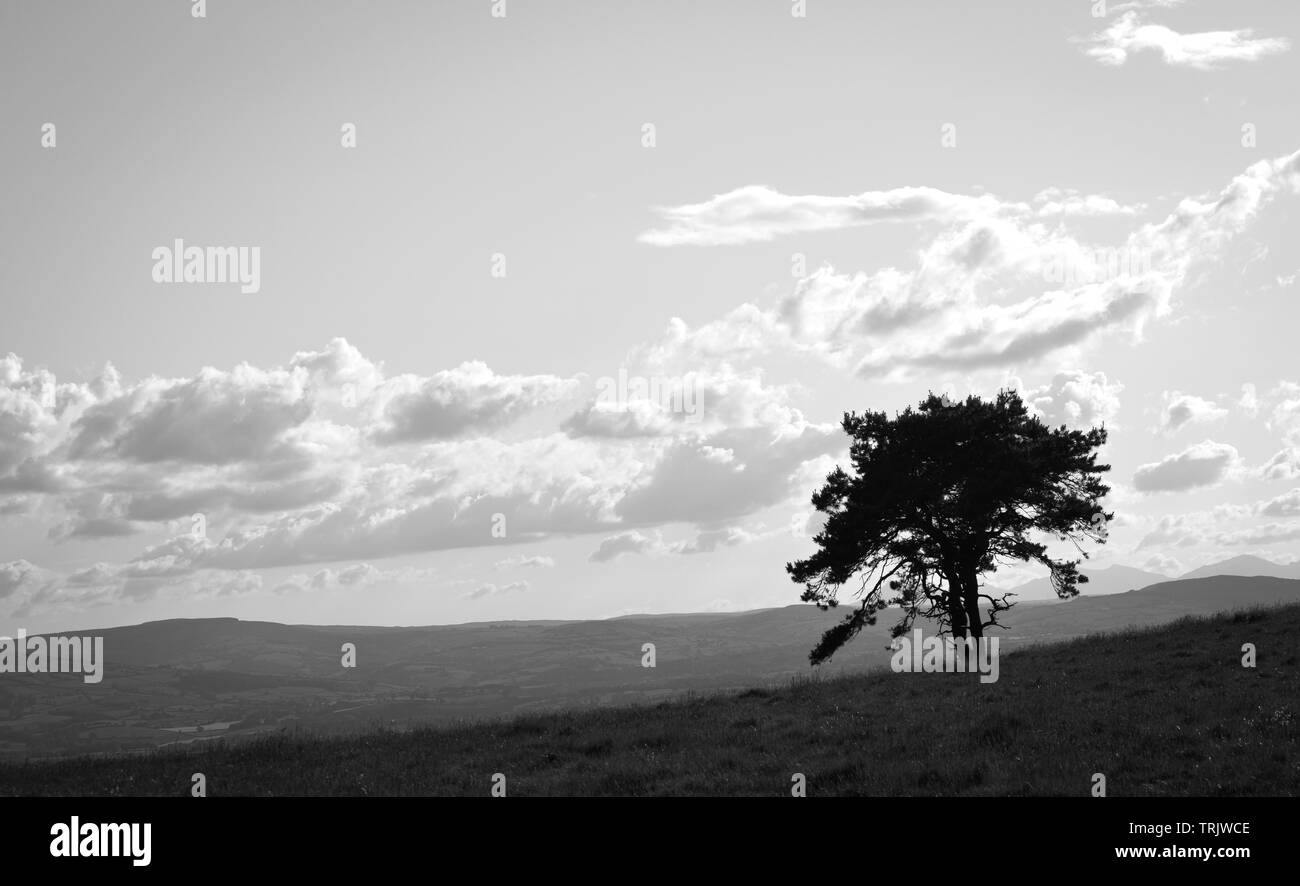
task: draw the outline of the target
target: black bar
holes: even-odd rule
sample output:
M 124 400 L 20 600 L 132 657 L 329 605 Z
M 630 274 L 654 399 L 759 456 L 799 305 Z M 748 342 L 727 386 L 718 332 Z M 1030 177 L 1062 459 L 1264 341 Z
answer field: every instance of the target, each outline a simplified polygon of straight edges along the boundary
M 1052 865 L 1050 870 L 1132 869 L 1181 875 L 1194 869 L 1220 876 L 1260 865 L 1279 866 L 1294 858 L 1291 823 L 1296 807 L 1285 799 L 1137 799 L 867 798 L 820 813 L 810 829 L 809 809 L 733 802 L 724 810 L 671 802 L 606 804 L 567 802 L 563 811 L 535 803 L 455 804 L 432 797 L 395 799 L 245 798 L 175 799 L 13 799 L 5 802 L 2 846 L 5 863 L 21 869 L 187 874 L 275 872 L 336 877 L 352 870 L 363 875 L 400 865 L 444 876 L 463 861 L 471 871 L 485 865 L 529 868 L 539 876 L 565 859 L 589 866 L 599 857 L 621 858 L 624 865 L 639 856 L 670 877 L 688 857 L 718 863 L 729 871 L 776 862 L 812 866 L 866 863 L 863 874 L 889 859 L 900 870 L 914 864 L 934 871 L 1023 870 L 1026 864 Z M 83 828 L 86 823 L 150 823 L 148 866 L 134 866 L 129 851 L 122 857 L 53 857 L 51 829 L 75 817 Z M 1187 858 L 1190 849 L 1249 850 L 1249 857 Z M 947 858 L 941 850 L 947 830 L 962 848 L 960 858 Z M 1155 848 L 1155 858 L 1117 857 L 1117 850 Z M 1163 826 L 1167 832 L 1141 833 L 1139 826 Z M 1217 835 L 1207 825 L 1230 827 Z M 856 861 L 839 861 L 848 850 Z M 1178 834 L 1180 822 L 1192 831 Z

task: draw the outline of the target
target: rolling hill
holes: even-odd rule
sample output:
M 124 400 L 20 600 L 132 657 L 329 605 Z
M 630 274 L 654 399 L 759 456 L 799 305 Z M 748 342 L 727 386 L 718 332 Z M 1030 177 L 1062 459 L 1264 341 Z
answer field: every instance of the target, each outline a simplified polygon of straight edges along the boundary
M 510 796 L 575 795 L 727 795 L 788 796 L 801 778 L 808 796 L 883 796 L 1026 795 L 1089 796 L 1097 772 L 1105 776 L 1107 796 L 1295 796 L 1300 793 L 1300 670 L 1294 638 L 1300 630 L 1300 605 L 1294 604 L 1062 642 L 1024 646 L 1002 659 L 998 682 L 983 685 L 974 675 L 875 672 L 654 704 L 518 716 L 512 720 L 405 731 L 377 729 L 335 738 L 283 732 L 242 743 L 223 743 L 134 757 L 0 765 L 0 795 L 188 796 L 194 772 L 204 773 L 208 795 L 488 796 L 495 782 Z M 1246 642 L 1258 648 L 1256 667 L 1242 667 L 1241 650 Z M 1207 585 L 1186 589 L 1198 600 L 1215 590 Z M 1261 584 L 1253 593 L 1271 594 L 1281 588 Z
M 1278 564 L 1257 556 L 1243 555 L 1194 569 L 1175 578 L 1125 565 L 1116 565 L 1100 568 L 1081 568 L 1080 572 L 1089 578 L 1089 583 L 1080 586 L 1080 595 L 1091 596 L 1120 593 L 1171 581 L 1219 576 L 1268 577 L 1300 579 L 1300 562 L 1292 564 Z M 1044 576 L 1007 588 L 989 586 L 1001 593 L 1008 591 L 1017 595 L 1014 599 L 1020 601 L 1057 599 L 1048 578 Z
M 423 627 L 305 626 L 221 619 L 165 621 L 103 630 L 66 632 L 104 636 L 106 667 L 103 681 L 90 687 L 76 675 L 5 675 L 0 678 L 0 758 L 11 759 L 146 751 L 157 747 L 253 737 L 291 727 L 331 735 L 380 725 L 397 728 L 574 708 L 661 702 L 687 693 L 771 686 L 812 673 L 806 656 L 822 632 L 848 610 L 823 612 L 807 604 L 752 612 L 635 616 L 600 621 L 502 622 Z M 1129 593 L 1019 604 L 1004 619 L 1006 649 L 1243 607 L 1300 601 L 1300 580 L 1217 577 L 1164 583 Z M 827 676 L 884 667 L 889 660 L 888 631 L 898 613 L 889 611 L 817 673 Z M 357 668 L 341 667 L 341 644 L 356 644 Z M 655 645 L 655 668 L 641 667 L 646 643 Z

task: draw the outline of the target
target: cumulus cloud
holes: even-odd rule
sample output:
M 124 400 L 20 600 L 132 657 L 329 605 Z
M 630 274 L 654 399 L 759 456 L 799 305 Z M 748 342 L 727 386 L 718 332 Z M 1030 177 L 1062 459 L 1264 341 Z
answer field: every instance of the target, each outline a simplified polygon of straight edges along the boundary
M 1300 447 L 1288 447 L 1279 451 L 1258 470 L 1262 479 L 1269 480 L 1287 480 L 1300 478 Z
M 799 466 L 822 455 L 847 449 L 847 440 L 837 425 L 805 425 L 774 439 L 769 430 L 740 428 L 721 431 L 703 441 L 677 440 L 667 448 L 641 484 L 629 490 L 615 506 L 615 513 L 626 522 L 643 525 L 682 522 L 720 523 L 733 520 L 772 504 L 789 500 L 797 490 L 794 477 Z
M 1159 462 L 1142 465 L 1134 473 L 1133 484 L 1136 489 L 1142 492 L 1182 491 L 1214 485 L 1223 480 L 1239 461 L 1238 451 L 1233 446 L 1206 440 L 1185 449 L 1179 453 L 1167 456 Z
M 1295 488 L 1280 496 L 1276 497 L 1262 505 L 1260 511 L 1263 515 L 1277 518 L 1288 517 L 1300 517 L 1300 488 Z
M 810 425 L 795 411 L 759 412 L 770 423 L 719 429 L 710 434 L 650 441 L 631 451 L 623 441 L 583 440 L 557 434 L 509 442 L 489 438 L 429 444 L 421 455 L 405 463 L 386 462 L 359 469 L 359 476 L 343 498 L 284 513 L 262 516 L 242 515 L 198 538 L 184 534 L 145 549 L 137 560 L 173 564 L 176 569 L 250 569 L 352 559 L 371 559 L 404 554 L 501 543 L 490 531 L 498 514 L 506 517 L 509 541 L 527 543 L 559 534 L 582 534 L 675 522 L 718 523 L 786 501 L 796 489 L 800 466 L 822 453 L 841 449 L 846 445 L 836 425 Z
M 0 599 L 8 598 L 20 590 L 32 587 L 48 579 L 48 572 L 23 559 L 0 563 Z
M 1067 426 L 1081 429 L 1111 423 L 1120 408 L 1119 395 L 1124 387 L 1121 383 L 1109 381 L 1104 371 L 1089 373 L 1078 370 L 1057 373 L 1047 385 L 1025 391 L 1023 398 L 1030 410 L 1050 427 Z
M 1232 62 L 1249 62 L 1287 51 L 1290 47 L 1289 39 L 1281 37 L 1256 37 L 1251 29 L 1242 29 L 1188 33 L 1181 33 L 1166 26 L 1147 22 L 1141 12 L 1130 9 L 1121 15 L 1103 31 L 1086 40 L 1088 56 L 1105 65 L 1118 66 L 1125 64 L 1130 55 L 1145 51 L 1158 53 L 1167 65 L 1211 71 Z
M 1211 508 L 1177 514 L 1166 514 L 1153 523 L 1143 520 L 1136 521 L 1150 526 L 1135 550 L 1139 551 L 1152 548 L 1183 549 L 1201 548 L 1227 525 L 1234 525 L 1248 527 L 1257 520 L 1260 510 L 1259 505 L 1241 504 L 1220 504 Z
M 560 400 L 576 391 L 577 382 L 547 375 L 527 376 L 500 376 L 480 362 L 467 362 L 454 369 L 439 372 L 428 378 L 406 375 L 390 379 L 376 392 L 383 421 L 375 436 L 380 443 L 403 443 L 455 437 L 471 429 L 484 430 L 498 427 L 537 407 Z
M 678 375 L 665 374 L 653 361 L 664 355 L 641 351 L 638 356 L 646 362 L 646 374 L 634 376 L 625 396 L 609 397 L 609 386 L 603 386 L 595 399 L 587 403 L 563 423 L 562 427 L 571 437 L 616 438 L 657 437 L 701 438 L 725 429 L 754 428 L 780 429 L 801 426 L 804 422 L 801 412 L 792 405 L 794 390 L 789 386 L 764 384 L 759 370 L 738 371 L 726 364 Z
M 667 436 L 673 433 L 677 424 L 685 421 L 685 412 L 673 412 L 670 407 L 648 399 L 635 399 L 625 403 L 593 401 L 571 415 L 561 427 L 573 437 L 593 437 L 626 438 Z
M 13 356 L 0 360 L 0 501 L 8 514 L 43 509 L 51 538 L 63 542 L 169 533 L 104 574 L 78 576 L 57 586 L 104 596 L 152 593 L 161 584 L 177 585 L 212 570 L 237 572 L 287 566 L 373 560 L 407 554 L 501 543 L 490 530 L 498 514 L 509 520 L 507 543 L 527 543 L 560 534 L 606 533 L 674 521 L 707 526 L 784 502 L 800 481 L 804 462 L 844 446 L 835 426 L 810 424 L 791 403 L 791 390 L 764 384 L 759 374 L 715 366 L 699 378 L 700 421 L 674 419 L 655 433 L 629 438 L 574 426 L 510 440 L 484 434 L 536 407 L 578 395 L 578 382 L 550 376 L 503 376 L 472 362 L 428 377 L 392 376 L 340 338 L 320 350 L 297 352 L 285 367 L 262 369 L 245 364 L 226 372 L 206 367 L 191 378 L 124 381 L 110 367 L 87 383 L 57 385 Z M 324 568 L 278 583 L 277 590 L 330 588 L 379 580 L 370 567 Z M 714 491 L 681 499 L 675 491 L 688 481 Z M 703 534 L 699 546 L 729 542 Z M 543 565 L 543 557 L 519 565 Z
M 1163 403 L 1160 420 L 1162 429 L 1167 432 L 1175 431 L 1189 424 L 1211 422 L 1226 417 L 1228 410 L 1217 406 L 1212 402 L 1200 397 L 1175 391 L 1163 391 L 1162 396 Z
M 641 554 L 663 550 L 663 541 L 656 535 L 643 533 L 637 530 L 628 530 L 603 539 L 596 550 L 588 558 L 590 562 L 599 563 L 609 562 L 625 554 Z
M 1270 392 L 1269 398 L 1272 405 L 1266 426 L 1271 430 L 1280 432 L 1291 445 L 1300 445 L 1300 384 L 1288 381 L 1278 383 Z
M 176 462 L 203 465 L 218 465 L 283 457 L 292 445 L 286 433 L 309 419 L 313 407 L 306 397 L 302 374 L 284 370 L 266 371 L 244 364 L 227 373 L 207 367 L 192 379 L 172 380 L 151 379 L 125 394 L 90 407 L 75 421 L 67 455 L 73 460 L 113 458 L 143 463 Z
M 1201 543 L 1203 526 L 1191 515 L 1164 515 L 1140 542 L 1137 549 L 1141 550 L 1152 547 L 1165 547 L 1188 548 Z

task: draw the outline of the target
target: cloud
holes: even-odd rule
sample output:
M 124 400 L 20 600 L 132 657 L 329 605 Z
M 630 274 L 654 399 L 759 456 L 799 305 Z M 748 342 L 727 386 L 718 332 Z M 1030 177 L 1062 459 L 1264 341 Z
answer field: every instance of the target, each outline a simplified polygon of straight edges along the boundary
M 479 599 L 490 596 L 498 596 L 518 592 L 525 592 L 531 587 L 528 581 L 517 581 L 502 585 L 491 583 L 485 583 L 461 596 L 465 599 Z
M 1250 383 L 1246 383 L 1241 386 L 1242 392 L 1237 404 L 1248 416 L 1253 417 L 1258 414 L 1259 406 L 1259 401 L 1255 384 Z
M 641 554 L 663 550 L 662 540 L 656 536 L 646 534 L 636 530 L 628 530 L 603 539 L 596 550 L 589 557 L 589 562 L 602 563 L 611 561 L 625 554 Z
M 1273 405 L 1266 425 L 1269 430 L 1280 431 L 1289 444 L 1300 445 L 1300 384 L 1282 380 L 1270 392 L 1269 398 Z
M 238 571 L 230 572 L 210 571 L 201 574 L 187 581 L 182 587 L 186 596 L 192 599 L 230 597 L 258 593 L 264 589 L 264 580 L 261 575 L 250 571 Z
M 1195 546 L 1201 542 L 1203 528 L 1193 515 L 1165 515 L 1160 519 L 1152 530 L 1145 535 L 1138 545 L 1137 550 L 1161 546 L 1183 548 Z
M 558 401 L 576 391 L 577 382 L 547 375 L 525 376 L 503 376 L 495 374 L 482 362 L 467 362 L 454 369 L 439 372 L 428 378 L 405 375 L 388 380 L 376 393 L 383 422 L 374 435 L 381 444 L 406 443 L 455 437 L 472 429 L 480 431 L 498 427 L 537 407 Z
M 1282 435 L 1284 446 L 1256 470 L 1256 475 L 1262 480 L 1287 480 L 1300 478 L 1300 384 L 1284 380 L 1274 385 L 1265 396 L 1258 395 L 1253 384 L 1243 385 L 1243 396 L 1239 404 L 1248 415 L 1253 416 L 1263 413 L 1267 416 L 1264 427 L 1268 430 Z
M 628 530 L 602 540 L 597 550 L 590 555 L 589 562 L 608 562 L 620 556 L 636 554 L 645 555 L 690 555 L 714 552 L 721 548 L 751 543 L 760 537 L 737 526 L 701 529 L 693 539 L 674 543 L 666 543 L 657 532 L 648 534 L 637 530 Z
M 495 562 L 493 568 L 497 571 L 518 568 L 554 568 L 555 560 L 548 556 L 533 556 L 517 555 Z
M 1030 410 L 1050 427 L 1065 425 L 1074 428 L 1088 428 L 1111 422 L 1120 407 L 1119 395 L 1125 386 L 1117 382 L 1110 382 L 1104 372 L 1087 373 L 1079 370 L 1057 373 L 1047 385 L 1025 391 L 1023 398 Z
M 1221 481 L 1239 461 L 1238 451 L 1230 445 L 1206 440 L 1177 453 L 1166 457 L 1159 462 L 1140 466 L 1134 473 L 1133 484 L 1136 489 L 1142 492 L 1182 491 L 1214 485 Z
M 1127 333 L 1137 342 L 1151 321 L 1168 316 L 1195 263 L 1212 260 L 1277 194 L 1300 190 L 1300 152 L 1253 164 L 1210 198 L 1182 200 L 1163 220 L 1139 225 L 1114 247 L 1089 244 L 1060 223 L 1048 226 L 1031 206 L 986 195 L 971 197 L 926 191 L 926 199 L 893 201 L 894 192 L 868 192 L 869 198 L 775 198 L 768 188 L 760 191 L 764 199 L 733 202 L 725 195 L 680 209 L 675 224 L 650 236 L 655 243 L 743 242 L 791 231 L 835 228 L 870 220 L 923 218 L 937 226 L 911 268 L 882 267 L 871 273 L 843 274 L 822 266 L 769 309 L 748 303 L 694 329 L 675 317 L 663 337 L 642 350 L 648 360 L 739 361 L 777 352 L 812 354 L 837 367 L 854 366 L 861 377 L 900 381 L 938 371 L 970 372 L 1033 363 L 1061 351 L 1076 351 L 1106 333 Z M 854 214 L 860 201 L 874 207 L 908 207 L 907 211 Z
M 341 568 L 324 568 L 310 574 L 296 573 L 278 584 L 273 590 L 277 593 L 331 590 L 343 588 L 356 588 L 370 586 L 381 582 L 403 584 L 428 582 L 437 576 L 437 570 L 430 568 L 404 567 L 393 569 L 378 568 L 368 563 L 354 563 Z
M 714 197 L 701 203 L 658 208 L 665 226 L 644 232 L 637 238 L 639 242 L 659 246 L 700 245 L 730 245 L 769 240 L 782 235 L 833 230 L 882 222 L 949 218 L 992 209 L 997 202 L 994 198 L 954 195 L 931 187 L 902 187 L 884 191 L 870 191 L 854 196 L 786 195 L 766 186 L 750 185 Z
M 110 367 L 88 383 L 53 385 L 41 370 L 28 370 L 12 355 L 0 361 L 0 502 L 6 513 L 41 513 L 57 542 L 169 533 L 118 566 L 122 581 L 103 583 L 104 593 L 126 592 L 125 581 L 173 581 L 208 570 L 246 570 L 358 560 L 500 543 L 490 530 L 498 513 L 509 519 L 508 543 L 526 543 L 559 534 L 604 533 L 655 524 L 658 512 L 689 524 L 709 525 L 786 501 L 807 459 L 843 446 L 835 425 L 812 425 L 790 404 L 793 390 L 764 384 L 758 372 L 717 367 L 699 375 L 699 421 L 674 419 L 653 435 L 632 437 L 541 428 L 542 433 L 508 440 L 480 434 L 558 396 L 578 396 L 579 382 L 548 376 L 502 376 L 477 363 L 428 376 L 390 376 L 341 338 L 319 351 L 299 351 L 285 367 L 264 369 L 243 364 L 228 373 L 207 367 L 190 379 L 147 378 L 128 385 Z M 731 500 L 693 496 L 671 508 L 672 489 L 688 474 Z M 348 576 L 317 572 L 300 582 L 305 588 L 347 583 Z
M 1260 510 L 1259 505 L 1235 504 L 1219 504 L 1211 508 L 1177 514 L 1166 514 L 1153 524 L 1135 549 L 1139 551 L 1155 547 L 1179 549 L 1195 549 L 1199 552 L 1210 539 L 1226 525 L 1256 520 Z M 1140 523 L 1148 522 L 1140 518 L 1134 522 Z
M 1287 524 L 1269 523 L 1260 526 L 1242 530 L 1217 534 L 1213 539 L 1219 544 L 1236 546 L 1243 545 L 1267 545 L 1300 539 L 1300 524 L 1294 523 Z
M 1147 23 L 1138 11 L 1130 10 L 1125 12 L 1108 27 L 1084 42 L 1088 44 L 1087 55 L 1105 65 L 1122 66 L 1131 54 L 1146 51 L 1158 52 L 1167 65 L 1212 71 L 1230 62 L 1249 62 L 1287 51 L 1290 47 L 1289 39 L 1273 37 L 1254 37 L 1251 29 L 1202 32 L 1182 34 L 1163 25 Z
M 228 373 L 206 367 L 193 378 L 181 380 L 150 379 L 129 392 L 90 407 L 75 421 L 67 455 L 74 460 L 110 458 L 150 464 L 172 462 L 209 466 L 292 457 L 292 444 L 286 433 L 306 422 L 312 412 L 302 374 L 285 370 L 261 370 L 243 363 Z
M 857 371 L 862 377 L 909 376 L 908 370 L 936 369 L 969 371 L 1016 365 L 1034 361 L 1060 348 L 1083 344 L 1099 331 L 1129 325 L 1140 326 L 1144 318 L 1156 310 L 1159 299 L 1151 290 L 1114 283 L 1071 291 L 1055 290 L 1009 305 L 988 305 L 974 309 L 928 340 L 918 335 L 912 348 L 891 344 L 872 352 L 858 364 Z
M 1269 480 L 1287 480 L 1300 478 L 1300 447 L 1288 447 L 1279 451 L 1258 470 L 1262 479 Z
M 165 564 L 116 564 L 103 562 L 66 574 L 59 574 L 37 567 L 20 586 L 10 613 L 15 617 L 25 617 L 36 612 L 61 611 L 80 614 L 89 607 L 141 602 L 166 593 L 185 600 L 208 599 L 253 594 L 265 589 L 262 575 L 249 571 L 207 570 L 182 574 L 167 569 Z M 3 581 L 6 564 L 0 564 L 0 587 Z
M 1298 154 L 1257 162 L 1211 197 L 1184 200 L 1161 221 L 1137 226 L 1122 245 L 1161 259 L 1109 279 L 1045 285 L 1043 263 L 1060 255 L 1083 261 L 1091 250 L 1060 221 L 1044 222 L 1037 206 L 981 197 L 947 199 L 928 188 L 842 204 L 799 203 L 772 216 L 733 214 L 745 236 L 807 224 L 810 212 L 828 211 L 827 224 L 924 218 L 927 234 L 910 266 L 849 275 L 822 266 L 765 309 L 748 303 L 696 327 L 674 318 L 663 335 L 628 353 L 628 372 L 699 380 L 698 418 L 636 394 L 611 403 L 590 395 L 590 377 L 498 373 L 475 361 L 427 375 L 395 375 L 341 338 L 272 367 L 205 368 L 188 377 L 124 380 L 110 364 L 87 381 L 69 384 L 10 355 L 0 360 L 0 510 L 41 521 L 57 541 L 148 538 L 108 574 L 9 591 L 31 602 L 137 599 L 166 588 L 221 588 L 205 576 L 281 567 L 304 568 L 304 590 L 381 581 L 369 572 L 331 566 L 455 548 L 532 543 L 557 536 L 630 534 L 645 553 L 699 553 L 746 541 L 745 519 L 775 506 L 790 509 L 847 449 L 838 424 L 811 422 L 795 404 L 802 388 L 770 383 L 748 359 L 770 353 L 809 355 L 831 367 L 877 378 L 1018 364 L 1076 345 L 1108 327 L 1139 332 L 1143 322 L 1166 314 L 1189 268 L 1239 231 L 1269 199 L 1300 181 Z M 1122 386 L 1102 373 L 1069 370 L 1029 393 L 1032 407 L 1055 423 L 1101 423 L 1115 416 Z M 1225 452 L 1183 452 L 1138 470 L 1140 491 L 1201 482 Z M 1300 446 L 1300 386 L 1281 383 L 1260 408 L 1288 446 Z M 693 539 L 667 544 L 657 535 L 668 523 L 695 527 Z M 1289 454 L 1259 469 L 1275 477 L 1293 470 Z M 509 521 L 506 539 L 491 534 L 497 514 Z M 727 212 L 701 214 L 715 228 L 726 223 Z M 188 524 L 201 514 L 207 530 L 191 536 Z M 253 584 L 235 579 L 230 594 Z M 1058 365 L 1082 365 L 1065 353 Z
M 757 536 L 739 527 L 725 527 L 723 528 L 700 531 L 694 540 L 678 543 L 672 547 L 672 552 L 684 555 L 688 555 L 713 552 L 722 547 L 735 546 L 752 542 L 756 540 Z
M 1112 198 L 1099 195 L 1084 195 L 1072 189 L 1048 188 L 1034 197 L 1036 215 L 1040 217 L 1078 216 L 1091 217 L 1118 215 L 1131 216 L 1146 208 L 1142 205 L 1127 205 L 1121 204 Z
M 1261 514 L 1272 517 L 1300 517 L 1300 488 L 1296 488 L 1263 504 L 1260 510 Z
M 674 431 L 676 424 L 684 420 L 684 413 L 676 413 L 660 404 L 643 398 L 623 403 L 592 402 L 570 416 L 561 427 L 573 437 L 592 437 L 625 438 L 670 436 Z
M 641 350 L 637 359 L 646 360 L 647 374 L 634 376 L 628 386 L 627 396 L 609 397 L 611 385 L 603 385 L 597 398 L 580 409 L 561 425 L 571 437 L 612 438 L 701 438 L 725 429 L 752 428 L 778 429 L 800 426 L 803 422 L 802 413 L 791 405 L 795 389 L 790 386 L 764 384 L 760 370 L 736 371 L 726 364 L 685 374 L 669 374 L 655 369 L 652 356 Z
M 642 481 L 619 500 L 614 509 L 620 520 L 636 525 L 654 525 L 677 522 L 718 523 L 731 521 L 773 504 L 789 500 L 798 491 L 795 478 L 799 465 L 823 455 L 847 450 L 847 440 L 838 426 L 804 424 L 777 437 L 767 428 L 739 428 L 722 431 L 704 440 L 679 440 L 670 445 Z
M 1211 422 L 1226 417 L 1228 410 L 1200 397 L 1175 391 L 1163 391 L 1162 395 L 1161 426 L 1164 431 L 1171 432 L 1190 424 Z
M 1168 576 L 1177 576 L 1185 571 L 1180 561 L 1172 556 L 1156 553 L 1143 562 L 1141 568 Z
M 0 599 L 5 599 L 24 589 L 32 587 L 48 578 L 49 573 L 24 559 L 0 563 Z

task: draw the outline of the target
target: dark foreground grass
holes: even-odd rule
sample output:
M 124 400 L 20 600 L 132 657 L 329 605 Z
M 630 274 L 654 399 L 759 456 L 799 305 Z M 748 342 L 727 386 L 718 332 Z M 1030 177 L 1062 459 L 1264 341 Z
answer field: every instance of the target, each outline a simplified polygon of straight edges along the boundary
M 0 766 L 0 794 L 188 796 L 193 772 L 205 773 L 209 795 L 490 795 L 493 773 L 504 773 L 508 795 L 790 795 L 793 773 L 805 775 L 808 795 L 1089 795 L 1094 772 L 1106 775 L 1108 795 L 1262 796 L 1299 794 L 1300 605 L 1183 620 L 1161 628 L 1105 635 L 1003 655 L 998 683 L 979 684 L 974 675 L 873 673 L 661 704 L 522 717 L 509 721 L 325 739 L 284 734 L 243 744 L 128 757 Z M 1241 664 L 1245 642 L 1257 647 L 1257 668 Z

